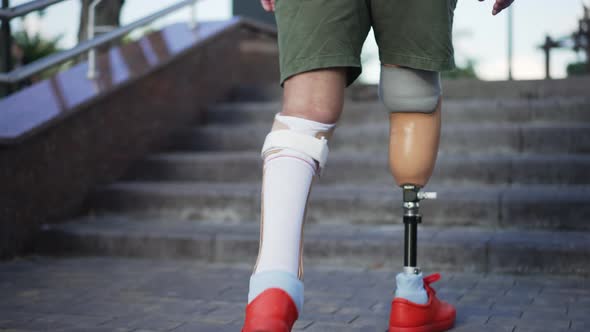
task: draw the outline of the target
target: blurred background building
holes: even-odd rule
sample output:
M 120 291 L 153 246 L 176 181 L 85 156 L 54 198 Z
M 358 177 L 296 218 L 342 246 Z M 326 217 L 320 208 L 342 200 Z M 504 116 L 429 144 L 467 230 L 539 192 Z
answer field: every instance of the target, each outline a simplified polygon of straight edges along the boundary
M 560 44 L 561 48 L 554 48 L 551 53 L 551 78 L 562 78 L 568 75 L 568 65 L 585 62 L 586 58 L 583 47 L 573 52 L 572 34 L 580 29 L 579 20 L 583 14 L 582 5 L 588 5 L 588 0 L 572 1 L 520 0 L 515 3 L 513 14 L 513 79 L 541 79 L 545 77 L 545 54 L 539 48 L 549 36 Z M 508 78 L 508 13 L 504 12 L 496 17 L 491 16 L 491 0 L 483 2 L 460 0 L 456 11 L 454 37 L 457 63 L 462 71 L 453 75 L 474 75 L 483 80 L 502 80 Z M 43 39 L 54 43 L 56 48 L 67 49 L 76 44 L 78 40 L 81 1 L 67 1 L 50 7 L 42 12 L 28 15 L 12 22 L 12 30 L 20 34 L 24 30 L 29 35 L 38 35 Z M 273 15 L 262 10 L 257 0 L 217 0 L 215 1 L 202 1 L 198 6 L 197 13 L 199 20 L 213 20 L 226 19 L 234 15 L 241 15 L 272 24 L 274 20 Z M 171 4 L 174 0 L 151 1 L 127 0 L 120 14 L 121 23 L 124 24 Z M 361 81 L 374 83 L 378 78 L 379 61 L 373 35 L 369 34 L 363 53 L 365 66 Z M 167 17 L 154 23 L 152 27 L 157 28 L 177 21 L 186 20 L 189 15 L 188 10 Z M 10 5 L 19 5 L 27 0 L 11 0 Z

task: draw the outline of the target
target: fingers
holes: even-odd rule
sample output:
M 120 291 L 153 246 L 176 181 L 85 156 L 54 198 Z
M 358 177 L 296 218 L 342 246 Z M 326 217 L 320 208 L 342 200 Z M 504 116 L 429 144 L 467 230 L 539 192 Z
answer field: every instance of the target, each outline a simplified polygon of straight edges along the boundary
M 510 6 L 514 1 L 515 0 L 496 0 L 495 5 L 494 3 L 492 14 L 495 15 L 496 15 L 506 8 Z
M 270 12 L 275 10 L 275 0 L 261 0 L 261 4 L 264 10 Z

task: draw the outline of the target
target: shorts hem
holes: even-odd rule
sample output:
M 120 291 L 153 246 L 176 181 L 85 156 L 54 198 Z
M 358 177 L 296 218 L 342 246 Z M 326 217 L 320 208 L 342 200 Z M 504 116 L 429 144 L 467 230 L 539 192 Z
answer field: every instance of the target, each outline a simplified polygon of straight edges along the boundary
M 445 59 L 435 59 L 388 52 L 380 52 L 380 61 L 384 64 L 390 64 L 424 70 L 440 72 L 452 70 L 456 68 L 455 62 L 453 57 Z
M 360 76 L 362 69 L 361 65 L 357 58 L 353 56 L 333 55 L 326 55 L 324 56 L 319 56 L 297 59 L 289 62 L 289 64 L 284 66 L 289 69 L 281 69 L 280 81 L 280 85 L 283 86 L 284 82 L 291 77 L 304 72 L 320 69 L 338 67 L 348 67 L 349 69 L 347 73 L 347 86 L 351 84 Z

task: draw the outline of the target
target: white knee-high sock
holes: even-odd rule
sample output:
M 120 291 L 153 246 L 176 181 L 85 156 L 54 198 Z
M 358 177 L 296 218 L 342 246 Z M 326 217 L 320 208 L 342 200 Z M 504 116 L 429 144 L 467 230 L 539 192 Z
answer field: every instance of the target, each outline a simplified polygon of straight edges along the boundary
M 264 163 L 262 227 L 262 239 L 259 259 L 256 272 L 268 270 L 281 270 L 298 275 L 299 252 L 304 215 L 309 191 L 315 174 L 315 166 L 313 160 L 295 151 L 283 150 L 266 158 Z
M 317 163 L 310 157 L 297 151 L 285 149 L 267 155 L 264 160 L 263 193 L 261 240 L 259 255 L 255 272 L 279 270 L 291 273 L 297 276 L 299 271 L 300 249 L 305 212 L 308 198 L 313 179 L 318 169 Z M 319 132 L 326 132 L 333 128 L 335 124 L 326 124 L 295 117 L 285 116 L 278 114 L 276 120 L 297 132 L 313 136 Z

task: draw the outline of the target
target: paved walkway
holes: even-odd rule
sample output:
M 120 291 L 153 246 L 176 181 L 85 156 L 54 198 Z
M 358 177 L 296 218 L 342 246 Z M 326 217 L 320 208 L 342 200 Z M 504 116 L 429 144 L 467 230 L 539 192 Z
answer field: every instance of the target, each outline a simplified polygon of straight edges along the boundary
M 0 264 L 0 331 L 172 331 L 176 332 L 239 331 L 247 292 L 247 279 L 250 273 L 250 266 L 218 265 L 181 261 L 109 258 L 63 258 L 29 257 Z M 445 273 L 442 280 L 435 285 L 441 297 L 457 305 L 458 320 L 454 331 L 530 332 L 535 331 L 590 331 L 590 280 L 579 278 L 466 274 L 462 273 Z M 393 289 L 394 272 L 386 270 L 322 269 L 309 267 L 306 271 L 305 312 L 296 325 L 296 330 L 313 331 L 385 331 L 390 299 Z

